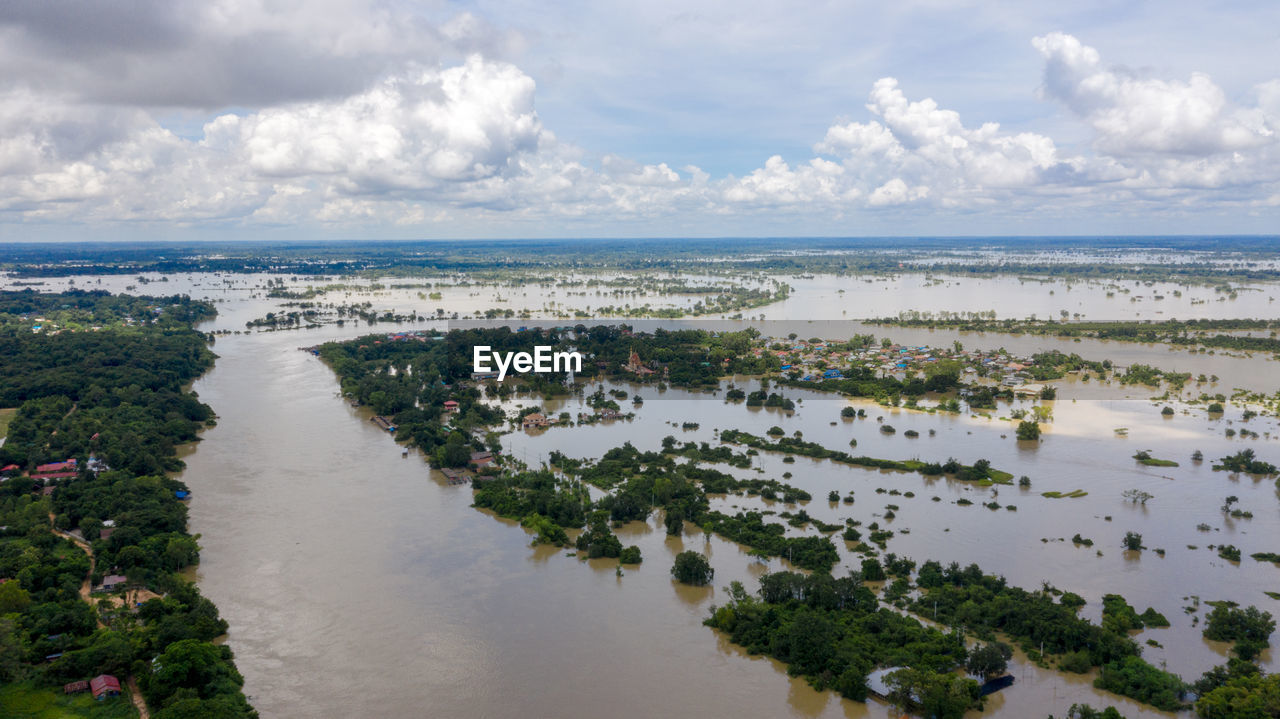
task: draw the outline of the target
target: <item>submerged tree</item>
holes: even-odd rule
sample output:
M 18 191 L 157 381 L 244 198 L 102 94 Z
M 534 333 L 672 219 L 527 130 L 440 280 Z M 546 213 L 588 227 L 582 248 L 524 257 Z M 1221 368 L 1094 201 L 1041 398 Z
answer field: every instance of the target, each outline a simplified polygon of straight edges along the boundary
M 886 681 L 891 690 L 888 698 L 901 709 L 937 719 L 961 719 L 968 710 L 980 706 L 981 702 L 979 685 L 974 680 L 950 674 L 908 668 L 899 670 L 889 675 Z
M 965 667 L 968 673 L 985 681 L 1004 674 L 1008 667 L 1008 663 L 1012 656 L 1012 650 L 1008 645 L 1001 642 L 995 642 L 977 647 L 970 651 Z
M 1017 427 L 1016 434 L 1018 440 L 1038 440 L 1041 434 L 1041 430 L 1038 421 L 1023 420 Z
M 1123 491 L 1123 496 L 1131 502 L 1145 505 L 1147 501 L 1153 498 L 1151 494 L 1141 490 L 1135 488 Z
M 697 586 L 705 586 L 713 580 L 714 570 L 704 556 L 694 551 L 685 551 L 678 554 L 671 570 L 672 576 L 681 583 Z

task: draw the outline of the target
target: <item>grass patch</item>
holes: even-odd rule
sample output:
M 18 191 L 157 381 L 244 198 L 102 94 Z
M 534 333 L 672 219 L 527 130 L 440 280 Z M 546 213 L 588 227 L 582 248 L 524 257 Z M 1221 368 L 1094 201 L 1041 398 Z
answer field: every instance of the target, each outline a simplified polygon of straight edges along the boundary
M 1276 600 L 1280 600 L 1280 593 L 1271 591 L 1265 591 L 1264 589 L 1264 593 L 1270 598 Z
M 137 712 L 126 695 L 98 702 L 87 692 L 71 695 L 64 695 L 61 688 L 44 688 L 36 686 L 32 681 L 0 686 L 0 716 L 12 719 L 123 719 L 137 717 Z
M 13 418 L 16 414 L 18 408 L 0 408 L 0 439 L 1 439 L 7 436 L 7 429 Z
M 1176 467 L 1180 465 L 1177 461 L 1154 458 L 1147 458 L 1138 460 L 1139 463 L 1146 466 L 1157 467 Z
M 1048 498 L 1077 498 L 1087 496 L 1088 492 L 1080 489 L 1065 493 L 1056 491 L 1050 491 L 1042 492 L 1041 496 Z
M 1258 561 L 1263 561 L 1276 563 L 1280 563 L 1280 554 L 1269 552 L 1260 552 L 1249 555 L 1254 559 Z

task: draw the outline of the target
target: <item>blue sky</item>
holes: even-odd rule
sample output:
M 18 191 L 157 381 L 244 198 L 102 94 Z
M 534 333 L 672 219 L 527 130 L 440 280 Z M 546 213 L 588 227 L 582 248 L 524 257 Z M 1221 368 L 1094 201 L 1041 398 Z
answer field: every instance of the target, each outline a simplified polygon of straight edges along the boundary
M 1280 201 L 1280 5 L 1262 2 L 1080 2 L 1069 4 L 922 0 L 887 3 L 646 2 L 405 2 L 394 0 L 97 3 L 53 0 L 0 6 L 0 239 L 155 239 L 797 235 L 1275 233 Z

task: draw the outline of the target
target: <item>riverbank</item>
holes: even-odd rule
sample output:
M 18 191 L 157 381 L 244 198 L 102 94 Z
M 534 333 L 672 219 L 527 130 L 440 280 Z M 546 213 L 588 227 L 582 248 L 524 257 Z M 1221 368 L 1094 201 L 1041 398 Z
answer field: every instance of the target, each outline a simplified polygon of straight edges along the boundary
M 213 423 L 214 413 L 187 388 L 214 364 L 214 357 L 191 323 L 213 315 L 212 306 L 182 297 L 155 298 L 79 293 L 66 296 L 0 292 L 0 346 L 8 360 L 0 376 L 0 397 L 20 404 L 0 455 L 7 467 L 0 491 L 1 544 L 0 574 L 15 621 L 0 625 L 0 640 L 19 651 L 19 664 L 5 667 L 9 677 L 55 687 L 102 675 L 117 677 L 130 698 L 108 701 L 132 706 L 145 719 L 153 707 L 163 712 L 251 718 L 258 716 L 244 699 L 229 650 L 210 643 L 228 628 L 213 605 L 179 574 L 198 560 L 199 548 L 187 525 L 187 487 L 171 475 L 184 467 L 175 449 L 197 441 L 200 430 Z M 87 326 L 35 333 L 25 326 L 26 314 L 42 312 L 42 302 L 63 311 L 69 306 Z M 38 526 L 52 531 L 48 542 L 37 539 Z M 62 360 L 69 355 L 81 358 L 72 369 Z

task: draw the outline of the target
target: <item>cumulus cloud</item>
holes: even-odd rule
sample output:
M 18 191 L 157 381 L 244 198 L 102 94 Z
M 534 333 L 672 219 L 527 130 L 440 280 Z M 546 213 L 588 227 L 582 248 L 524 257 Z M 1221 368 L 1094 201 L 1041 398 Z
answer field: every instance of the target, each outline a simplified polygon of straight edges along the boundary
M 793 169 L 778 155 L 769 158 L 763 167 L 740 179 L 729 178 L 721 184 L 722 197 L 729 202 L 760 207 L 771 207 L 782 205 L 830 203 L 841 199 L 852 200 L 860 194 L 856 188 L 849 185 L 843 180 L 844 170 L 840 165 L 821 158 L 815 158 Z
M 336 102 L 316 102 L 270 109 L 244 117 L 228 115 L 215 120 L 207 130 L 212 142 L 239 147 L 250 170 L 270 177 L 341 176 L 348 191 L 357 194 L 387 190 L 429 188 L 441 182 L 475 181 L 511 171 L 513 159 L 521 153 L 535 151 L 544 132 L 533 108 L 534 82 L 510 64 L 487 62 L 474 55 L 464 65 L 443 70 L 423 70 L 406 77 L 390 77 L 371 90 Z
M 476 53 L 501 60 L 522 45 L 519 34 L 499 29 L 467 12 L 434 22 L 412 6 L 375 0 L 136 0 L 129 2 L 89 2 L 78 0 L 0 3 L 0 86 L 35 86 L 87 102 L 133 106 L 198 108 L 257 107 L 292 101 L 346 96 L 363 90 L 391 70 L 412 63 L 434 65 Z
M 1110 155 L 1168 154 L 1197 157 L 1248 150 L 1275 143 L 1277 124 L 1275 109 L 1232 107 L 1222 89 L 1205 73 L 1193 73 L 1187 81 L 1145 77 L 1127 70 L 1104 68 L 1100 53 L 1071 35 L 1056 32 L 1033 39 L 1032 44 L 1045 57 L 1044 94 L 1064 104 L 1097 132 L 1097 148 Z
M 200 141 L 185 140 L 162 128 L 145 112 L 40 101 L 26 91 L 13 91 L 0 102 L 0 187 L 7 189 L 9 209 L 50 201 L 92 200 L 110 186 L 113 194 L 130 200 L 126 205 L 103 198 L 90 212 L 152 213 L 157 217 L 206 216 L 236 209 L 264 217 L 280 217 L 283 207 L 321 207 L 320 216 L 369 217 L 371 206 L 358 198 L 403 199 L 407 193 L 433 194 L 442 199 L 459 198 L 473 189 L 483 196 L 485 182 L 524 173 L 520 156 L 538 152 L 540 142 L 554 140 L 542 127 L 533 108 L 534 81 L 511 65 L 472 57 L 460 66 L 390 77 L 369 90 L 337 101 L 290 104 L 244 115 L 225 114 L 207 123 Z M 93 133 L 81 132 L 80 124 L 97 128 Z
M 1062 146 L 1044 133 L 1008 130 L 987 118 L 965 117 L 931 98 L 909 95 L 909 84 L 887 76 L 871 85 L 862 118 L 833 123 L 804 159 L 771 155 L 756 169 L 714 178 L 698 167 L 663 162 L 643 163 L 610 153 L 597 160 L 551 133 L 537 113 L 535 80 L 491 49 L 448 62 L 427 62 L 405 49 L 402 19 L 386 10 L 360 28 L 344 29 L 341 19 L 363 7 L 357 0 L 333 0 L 339 18 L 316 19 L 306 32 L 281 26 L 273 3 L 205 4 L 196 9 L 209 27 L 197 29 L 159 3 L 152 30 L 222 52 L 213 36 L 247 42 L 272 34 L 277 52 L 291 43 L 320 43 L 341 76 L 318 89 L 282 76 L 255 89 L 269 99 L 251 109 L 217 114 L 194 133 L 179 134 L 159 123 L 153 104 L 185 103 L 153 69 L 118 80 L 148 97 L 130 102 L 118 87 L 98 97 L 87 77 L 57 76 L 90 55 L 110 64 L 138 29 L 122 28 L 81 48 L 61 48 L 81 60 L 57 69 L 48 86 L 0 80 L 0 221 L 74 222 L 149 221 L 177 226 L 219 223 L 241 226 L 344 225 L 356 232 L 382 226 L 447 226 L 478 218 L 531 227 L 559 222 L 644 223 L 680 219 L 904 217 L 977 210 L 1000 213 L 1206 206 L 1275 207 L 1280 188 L 1276 135 L 1280 79 L 1260 84 L 1254 105 L 1236 105 L 1205 75 L 1172 81 L 1106 67 L 1099 52 L 1059 32 L 1033 40 L 1045 60 L 1043 97 L 1060 103 L 1094 133 L 1090 147 Z M 0 35 L 21 31 L 21 46 L 58 45 L 61 2 L 50 2 L 50 10 L 0 8 Z M 429 30 L 440 48 L 503 43 L 500 32 L 466 14 Z M 252 92 L 225 78 L 186 78 L 198 103 L 219 103 L 214 87 L 224 80 L 238 87 L 225 97 L 248 97 Z M 193 49 L 154 37 L 134 57 L 164 58 Z M 17 54 L 0 46 L 0 71 Z M 365 62 L 388 65 L 372 75 Z
M 814 150 L 841 158 L 847 173 L 874 187 L 872 205 L 897 204 L 929 197 L 931 188 L 935 196 L 959 195 L 984 190 L 1024 187 L 1052 182 L 1081 168 L 1082 160 L 1062 157 L 1050 138 L 1035 133 L 1003 133 L 998 123 L 988 122 L 974 128 L 965 126 L 957 112 L 941 108 L 930 98 L 910 102 L 894 77 L 876 81 L 866 108 L 883 121 L 857 122 L 832 126 Z M 908 181 L 924 191 L 905 191 Z

